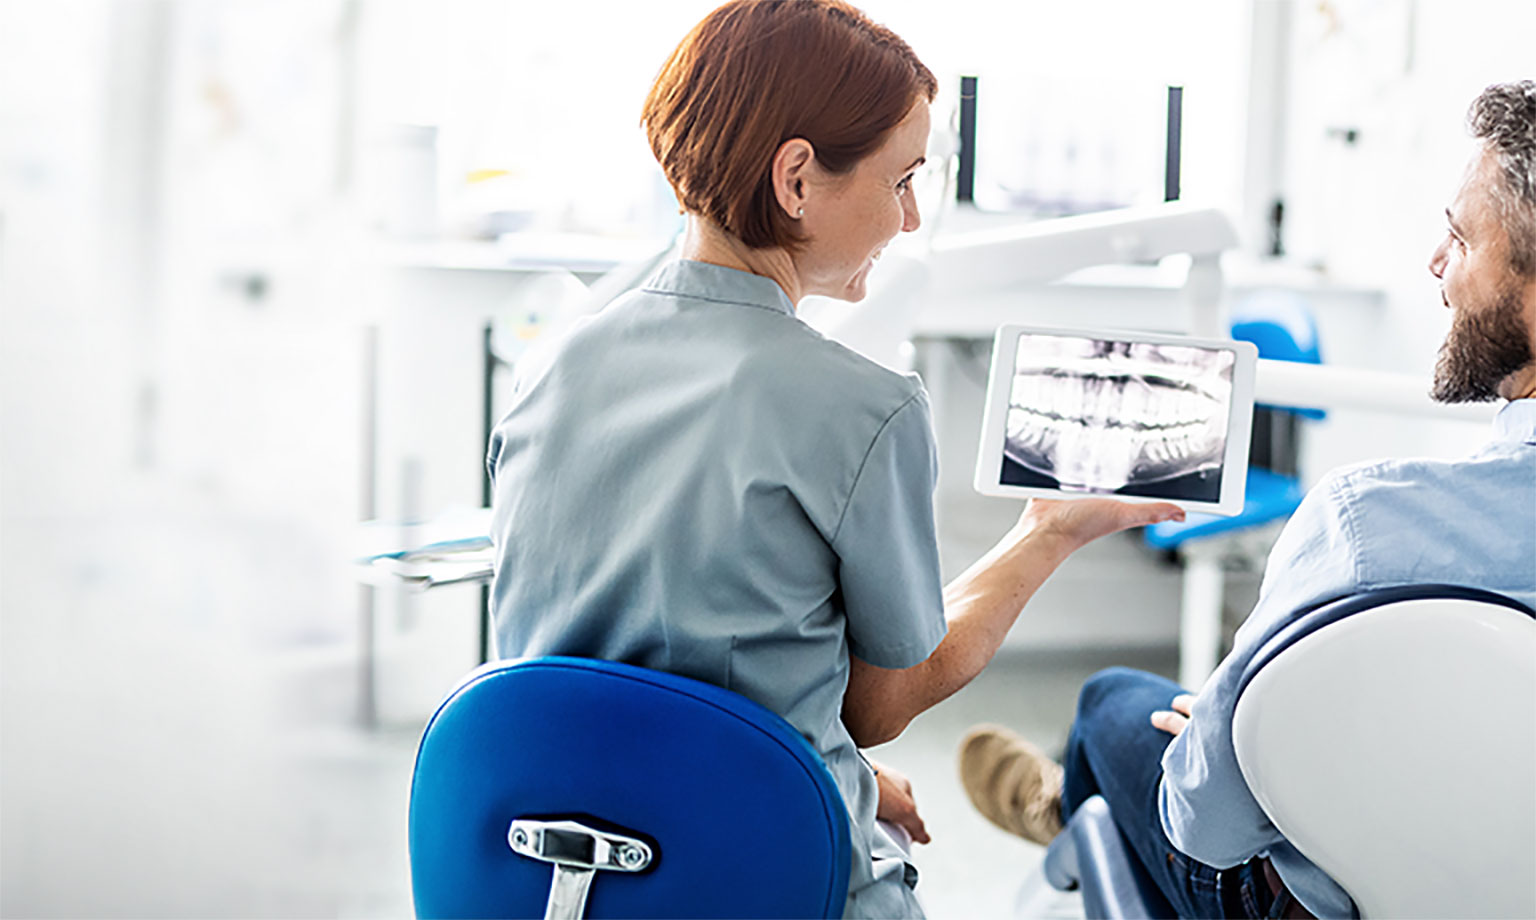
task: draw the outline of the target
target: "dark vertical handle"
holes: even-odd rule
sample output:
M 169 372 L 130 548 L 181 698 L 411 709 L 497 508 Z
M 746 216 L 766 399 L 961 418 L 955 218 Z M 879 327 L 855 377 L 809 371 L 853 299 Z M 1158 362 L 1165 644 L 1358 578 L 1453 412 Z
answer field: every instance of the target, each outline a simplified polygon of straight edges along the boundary
M 481 485 L 481 507 L 489 507 L 492 497 L 490 480 L 486 466 L 487 451 L 494 423 L 494 408 L 493 404 L 495 371 L 499 362 L 493 347 L 494 324 L 488 321 L 483 329 L 482 350 L 483 367 L 482 390 L 482 434 L 478 456 L 478 466 Z M 481 665 L 488 661 L 489 647 L 490 588 L 488 584 L 481 584 L 478 619 L 478 661 Z
M 1181 129 L 1182 123 L 1182 87 L 1169 86 L 1167 101 L 1167 134 L 1165 150 L 1165 201 L 1175 201 L 1180 199 Z
M 974 202 L 974 192 L 976 133 L 976 105 L 977 77 L 961 77 L 961 89 L 959 115 L 959 141 L 957 191 L 957 200 L 961 202 Z

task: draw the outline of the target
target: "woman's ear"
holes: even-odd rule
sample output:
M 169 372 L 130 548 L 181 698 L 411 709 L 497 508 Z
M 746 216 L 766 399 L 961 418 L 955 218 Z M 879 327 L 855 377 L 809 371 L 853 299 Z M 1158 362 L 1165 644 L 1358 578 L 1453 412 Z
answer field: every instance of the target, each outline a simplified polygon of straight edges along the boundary
M 814 147 L 804 138 L 792 138 L 782 143 L 775 154 L 772 163 L 772 176 L 774 191 L 778 204 L 791 219 L 798 219 L 804 216 L 807 178 L 815 159 Z

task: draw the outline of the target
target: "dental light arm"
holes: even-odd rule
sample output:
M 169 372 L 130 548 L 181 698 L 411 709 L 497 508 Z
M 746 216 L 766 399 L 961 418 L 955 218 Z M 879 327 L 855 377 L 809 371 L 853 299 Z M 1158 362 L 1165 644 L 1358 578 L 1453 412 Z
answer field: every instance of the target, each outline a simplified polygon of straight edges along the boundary
M 1426 376 L 1259 359 L 1255 375 L 1255 400 L 1266 404 L 1312 406 L 1327 409 L 1357 409 L 1471 422 L 1489 422 L 1503 403 L 1442 404 L 1428 398 L 1429 380 Z
M 1172 254 L 1190 253 L 1192 260 L 1184 290 L 1190 312 L 1188 328 L 1192 335 L 1216 337 L 1226 333 L 1222 311 L 1220 253 L 1238 244 L 1236 231 L 1224 213 L 1213 208 L 1173 202 L 1160 205 L 1125 209 L 935 237 L 931 250 L 934 289 L 956 294 L 1032 285 L 1054 280 L 1079 269 L 1104 264 L 1155 261 Z
M 1189 335 L 1220 338 L 1229 335 L 1224 306 L 1220 253 L 1237 245 L 1237 233 L 1228 217 L 1218 209 L 1172 202 L 983 230 L 938 235 L 932 240 L 930 257 L 931 289 L 949 296 L 1023 288 L 1055 280 L 1080 269 L 1105 264 L 1155 261 L 1169 255 L 1188 253 L 1192 259 L 1183 289 Z M 1269 404 L 1361 409 L 1463 420 L 1490 419 L 1497 408 L 1489 404 L 1437 405 L 1427 397 L 1428 379 L 1415 375 L 1260 360 L 1255 382 L 1257 400 Z

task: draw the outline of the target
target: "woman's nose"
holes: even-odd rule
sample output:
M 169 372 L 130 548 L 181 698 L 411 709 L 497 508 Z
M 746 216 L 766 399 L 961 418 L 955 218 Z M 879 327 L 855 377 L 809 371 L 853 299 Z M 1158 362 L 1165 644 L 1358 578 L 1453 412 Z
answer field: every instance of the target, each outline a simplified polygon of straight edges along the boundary
M 910 190 L 902 197 L 903 211 L 903 218 L 902 231 L 907 232 L 915 231 L 921 225 L 921 219 L 915 197 Z

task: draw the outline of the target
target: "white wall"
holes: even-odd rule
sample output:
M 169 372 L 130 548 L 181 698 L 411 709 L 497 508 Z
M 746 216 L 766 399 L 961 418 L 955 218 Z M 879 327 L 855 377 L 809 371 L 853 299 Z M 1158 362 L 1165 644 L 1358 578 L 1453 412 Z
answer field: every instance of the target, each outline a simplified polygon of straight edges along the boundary
M 1536 5 L 1495 0 L 1399 0 L 1293 4 L 1286 187 L 1290 257 L 1318 267 L 1333 281 L 1383 289 L 1386 306 L 1372 328 L 1322 342 L 1327 361 L 1430 378 L 1435 354 L 1450 322 L 1435 281 L 1426 268 L 1429 255 L 1445 232 L 1444 211 L 1454 194 L 1473 147 L 1463 127 L 1468 103 L 1489 83 L 1536 77 L 1536 59 L 1529 36 L 1536 34 Z M 1338 413 L 1318 435 L 1325 445 L 1320 459 L 1327 464 L 1386 454 L 1456 455 L 1486 435 L 1481 427 L 1456 424 L 1410 424 L 1360 413 Z M 1349 145 L 1338 132 L 1356 128 L 1359 140 Z

